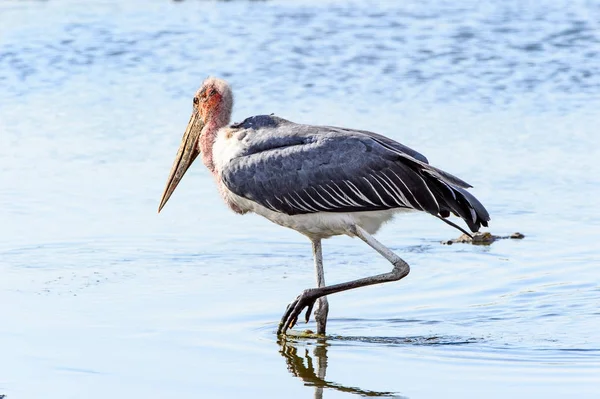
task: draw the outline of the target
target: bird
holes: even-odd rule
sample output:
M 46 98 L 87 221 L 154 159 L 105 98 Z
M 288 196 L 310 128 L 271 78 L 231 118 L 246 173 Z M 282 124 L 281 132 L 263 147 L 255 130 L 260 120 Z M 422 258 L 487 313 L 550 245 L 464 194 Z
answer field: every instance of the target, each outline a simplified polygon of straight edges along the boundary
M 214 179 L 220 195 L 229 208 L 238 214 L 255 213 L 279 225 L 299 232 L 311 240 L 317 286 L 303 290 L 286 308 L 277 327 L 277 334 L 284 336 L 291 331 L 306 308 L 304 321 L 308 322 L 313 311 L 318 334 L 325 335 L 329 310 L 328 295 L 356 288 L 400 280 L 409 274 L 410 266 L 399 256 L 372 236 L 385 224 L 401 212 L 426 212 L 469 235 L 467 231 L 447 218 L 452 214 L 461 219 L 472 232 L 478 232 L 481 226 L 488 227 L 489 212 L 467 189 L 473 187 L 461 179 L 431 165 L 424 155 L 388 137 L 368 131 L 330 126 L 319 126 L 295 123 L 272 114 L 252 116 L 238 123 L 231 123 L 233 95 L 230 85 L 224 80 L 209 75 L 193 97 L 192 113 L 168 177 L 158 210 L 159 214 L 188 169 L 199 155 Z M 359 238 L 392 264 L 391 272 L 331 285 L 325 285 L 321 240 L 340 235 Z

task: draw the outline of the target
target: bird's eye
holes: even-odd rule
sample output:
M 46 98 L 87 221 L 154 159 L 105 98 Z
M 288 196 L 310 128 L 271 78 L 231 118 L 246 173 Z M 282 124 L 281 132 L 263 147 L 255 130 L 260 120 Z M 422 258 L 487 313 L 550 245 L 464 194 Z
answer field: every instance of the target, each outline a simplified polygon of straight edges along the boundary
M 210 92 L 209 95 L 211 96 L 217 93 L 216 89 L 213 88 Z
M 194 105 L 198 105 L 199 101 L 197 97 L 194 97 L 193 99 L 193 103 Z

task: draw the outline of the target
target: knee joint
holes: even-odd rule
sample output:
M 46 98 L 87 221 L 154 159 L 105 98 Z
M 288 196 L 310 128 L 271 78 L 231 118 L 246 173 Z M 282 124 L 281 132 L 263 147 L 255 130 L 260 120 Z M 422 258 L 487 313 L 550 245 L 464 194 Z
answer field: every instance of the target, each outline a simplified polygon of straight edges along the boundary
M 393 273 L 394 273 L 398 276 L 398 280 L 408 275 L 410 271 L 410 266 L 403 260 L 399 258 L 393 262 L 394 267 L 393 269 Z

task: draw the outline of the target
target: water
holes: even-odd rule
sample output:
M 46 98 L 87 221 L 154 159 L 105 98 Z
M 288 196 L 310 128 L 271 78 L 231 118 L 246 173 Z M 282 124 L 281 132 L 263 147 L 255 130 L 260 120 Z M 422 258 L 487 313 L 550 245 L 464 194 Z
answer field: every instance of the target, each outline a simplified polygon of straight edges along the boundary
M 397 2 L 172 2 L 118 2 L 1 2 L 0 16 L 0 393 L 12 398 L 250 397 L 329 398 L 358 396 L 417 397 L 597 397 L 600 393 L 600 254 L 596 240 L 600 232 L 600 141 L 598 137 L 600 94 L 600 6 L 590 1 Z M 208 74 L 227 78 L 237 94 L 233 120 L 269 112 L 300 122 L 363 128 L 386 134 L 424 153 L 433 164 L 466 179 L 492 215 L 492 234 L 525 233 L 525 240 L 502 240 L 488 247 L 439 244 L 459 233 L 428 215 L 407 215 L 386 226 L 377 237 L 412 264 L 411 274 L 401 282 L 331 296 L 328 340 L 296 339 L 278 343 L 274 331 L 285 305 L 314 281 L 308 240 L 255 216 L 236 217 L 221 203 L 210 176 L 200 163 L 191 169 L 161 215 L 156 215 L 157 204 L 191 108 L 191 95 Z M 345 237 L 324 242 L 326 280 L 335 283 L 386 271 L 390 266 L 365 245 Z

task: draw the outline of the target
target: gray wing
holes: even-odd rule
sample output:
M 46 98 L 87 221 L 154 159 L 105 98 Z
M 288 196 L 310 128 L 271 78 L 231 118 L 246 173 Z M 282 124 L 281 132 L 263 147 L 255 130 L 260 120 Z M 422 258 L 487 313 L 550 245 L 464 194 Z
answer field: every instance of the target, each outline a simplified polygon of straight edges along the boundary
M 336 127 L 325 127 L 327 128 L 339 130 L 339 131 L 349 133 L 359 133 L 370 137 L 381 145 L 403 157 L 407 156 L 423 163 L 428 164 L 428 160 L 425 156 L 414 150 L 385 136 L 372 132 L 361 130 L 354 130 Z M 428 165 L 427 169 L 435 170 L 438 175 L 442 176 L 447 180 L 460 187 L 467 188 L 471 188 L 472 186 L 460 179 L 444 171 L 429 165 Z
M 406 208 L 424 211 L 440 217 L 448 217 L 450 212 L 462 217 L 473 231 L 477 231 L 480 225 L 487 225 L 488 215 L 484 207 L 464 189 L 470 186 L 461 180 L 429 165 L 426 158 L 417 152 L 392 140 L 373 133 L 332 127 L 300 125 L 272 116 L 258 116 L 247 119 L 231 128 L 249 130 L 243 139 L 246 150 L 227 164 L 221 171 L 221 178 L 228 189 L 238 195 L 258 203 L 274 211 L 292 215 L 319 212 L 348 212 Z

